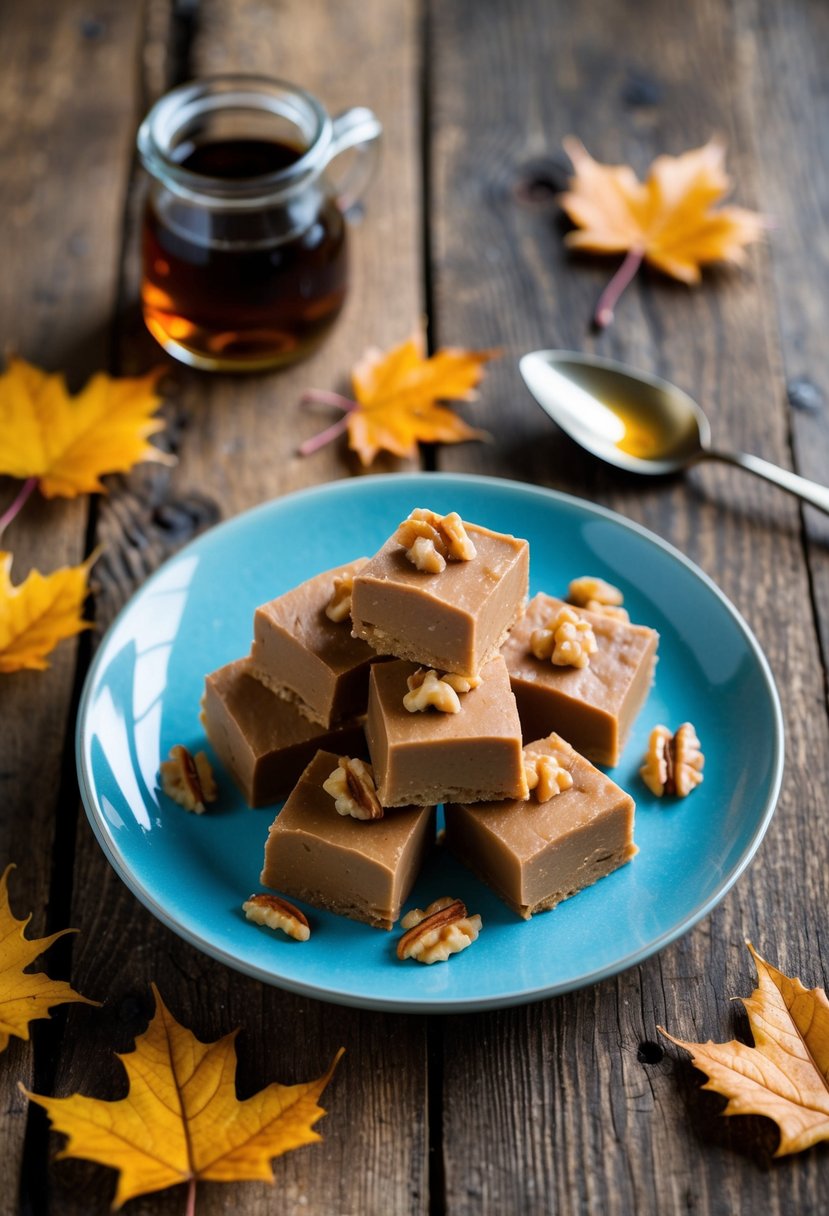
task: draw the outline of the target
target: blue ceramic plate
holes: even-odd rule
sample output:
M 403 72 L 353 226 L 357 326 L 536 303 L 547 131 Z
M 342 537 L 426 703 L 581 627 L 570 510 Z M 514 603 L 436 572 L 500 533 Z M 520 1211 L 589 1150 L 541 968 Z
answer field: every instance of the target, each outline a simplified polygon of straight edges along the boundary
M 476 1010 L 523 1003 L 596 982 L 633 965 L 685 933 L 720 901 L 755 853 L 773 813 L 782 773 L 783 737 L 778 697 L 764 655 L 738 613 L 703 573 L 657 537 L 605 510 L 560 494 L 501 480 L 447 475 L 402 474 L 342 481 L 270 502 L 207 533 L 168 562 L 135 595 L 104 638 L 87 681 L 78 720 L 77 749 L 81 791 L 92 828 L 116 872 L 153 914 L 183 938 L 233 968 L 293 991 L 345 1004 L 414 1012 Z M 631 863 L 551 911 L 524 923 L 451 857 L 439 855 L 424 872 L 407 907 L 450 893 L 484 918 L 480 941 L 448 963 L 429 967 L 395 960 L 396 932 L 389 933 L 309 908 L 311 941 L 299 944 L 246 921 L 239 906 L 257 885 L 272 810 L 248 810 L 229 780 L 220 774 L 219 806 L 201 817 L 187 813 L 158 792 L 158 765 L 175 743 L 204 747 L 198 714 L 204 674 L 249 651 L 254 607 L 321 571 L 377 549 L 412 507 L 426 505 L 530 540 L 532 592 L 564 593 L 570 578 L 587 573 L 602 576 L 622 589 L 633 620 L 656 627 L 661 636 L 656 682 L 613 776 L 637 801 L 635 837 L 641 851 Z M 687 800 L 659 802 L 636 775 L 650 728 L 659 721 L 676 728 L 685 719 L 695 723 L 706 754 L 705 781 Z

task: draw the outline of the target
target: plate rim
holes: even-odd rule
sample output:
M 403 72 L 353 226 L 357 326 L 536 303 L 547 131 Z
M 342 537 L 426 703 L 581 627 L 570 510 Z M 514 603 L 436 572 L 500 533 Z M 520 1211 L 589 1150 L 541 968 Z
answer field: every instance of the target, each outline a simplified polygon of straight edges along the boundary
M 547 502 L 551 499 L 619 525 L 656 546 L 691 573 L 711 592 L 735 621 L 751 651 L 769 697 L 774 725 L 773 760 L 768 794 L 750 840 L 714 893 L 657 938 L 604 966 L 584 971 L 564 981 L 489 997 L 407 1000 L 339 991 L 275 974 L 235 955 L 176 920 L 125 862 L 102 818 L 85 760 L 83 740 L 89 700 L 110 638 L 139 595 L 143 594 L 172 564 L 203 544 L 218 530 L 228 532 L 284 501 L 341 494 L 356 481 L 350 477 L 306 487 L 271 498 L 212 526 L 169 556 L 130 596 L 104 631 L 86 675 L 78 705 L 75 733 L 75 759 L 81 801 L 94 836 L 115 873 L 147 910 L 181 939 L 229 968 L 277 988 L 322 1001 L 348 1007 L 409 1014 L 478 1012 L 525 1005 L 597 984 L 628 970 L 656 954 L 689 932 L 723 900 L 757 854 L 778 804 L 785 764 L 785 728 L 780 697 L 768 660 L 747 620 L 709 575 L 671 543 L 643 525 L 603 505 L 560 490 L 489 475 L 447 472 L 410 471 L 394 473 L 362 475 L 359 483 L 390 483 L 459 482 L 484 488 L 500 486 Z

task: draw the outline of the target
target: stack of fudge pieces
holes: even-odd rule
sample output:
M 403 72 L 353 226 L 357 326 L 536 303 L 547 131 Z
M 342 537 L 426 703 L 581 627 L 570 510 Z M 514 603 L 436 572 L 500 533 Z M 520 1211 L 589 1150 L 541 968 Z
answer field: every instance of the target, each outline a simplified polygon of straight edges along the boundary
M 390 930 L 435 842 L 435 808 L 445 805 L 445 844 L 519 915 L 528 919 L 609 873 L 633 857 L 633 799 L 590 762 L 613 765 L 651 684 L 658 638 L 655 631 L 597 611 L 577 610 L 593 629 L 596 648 L 586 666 L 556 666 L 533 655 L 530 639 L 564 604 L 542 593 L 527 604 L 529 549 L 528 542 L 450 517 L 416 509 L 372 559 L 362 558 L 317 576 L 256 610 L 251 654 L 207 676 L 202 718 L 212 747 L 252 807 L 288 798 L 269 830 L 261 882 L 284 895 Z

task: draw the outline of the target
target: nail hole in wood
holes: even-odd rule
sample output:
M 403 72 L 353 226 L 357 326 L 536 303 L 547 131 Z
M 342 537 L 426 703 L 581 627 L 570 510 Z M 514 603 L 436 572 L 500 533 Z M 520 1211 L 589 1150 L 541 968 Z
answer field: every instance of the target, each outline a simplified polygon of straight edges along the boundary
M 555 206 L 557 196 L 567 188 L 570 171 L 569 166 L 562 161 L 550 157 L 532 159 L 518 167 L 513 188 L 513 196 L 521 205 L 537 209 L 546 209 Z
M 627 106 L 632 108 L 651 107 L 658 105 L 661 101 L 663 96 L 663 89 L 659 82 L 652 76 L 640 70 L 629 70 L 621 92 L 621 101 Z
M 794 408 L 806 412 L 816 412 L 824 407 L 824 397 L 819 387 L 807 377 L 799 376 L 789 380 L 786 387 L 788 402 Z

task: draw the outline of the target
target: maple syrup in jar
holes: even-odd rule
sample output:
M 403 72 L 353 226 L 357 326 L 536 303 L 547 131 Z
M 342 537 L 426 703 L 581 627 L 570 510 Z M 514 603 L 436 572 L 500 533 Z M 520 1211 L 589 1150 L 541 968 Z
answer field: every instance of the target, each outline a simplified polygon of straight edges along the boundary
M 138 137 L 139 152 L 151 179 L 143 226 L 141 307 L 150 332 L 168 352 L 187 364 L 206 369 L 253 371 L 292 363 L 309 353 L 321 340 L 342 308 L 347 288 L 347 226 L 342 212 L 358 197 L 368 178 L 381 125 L 370 111 L 357 107 L 332 119 L 317 99 L 289 84 L 255 77 L 219 77 L 178 88 L 159 101 L 142 124 Z M 349 176 L 335 187 L 325 171 L 335 156 L 352 148 Z

